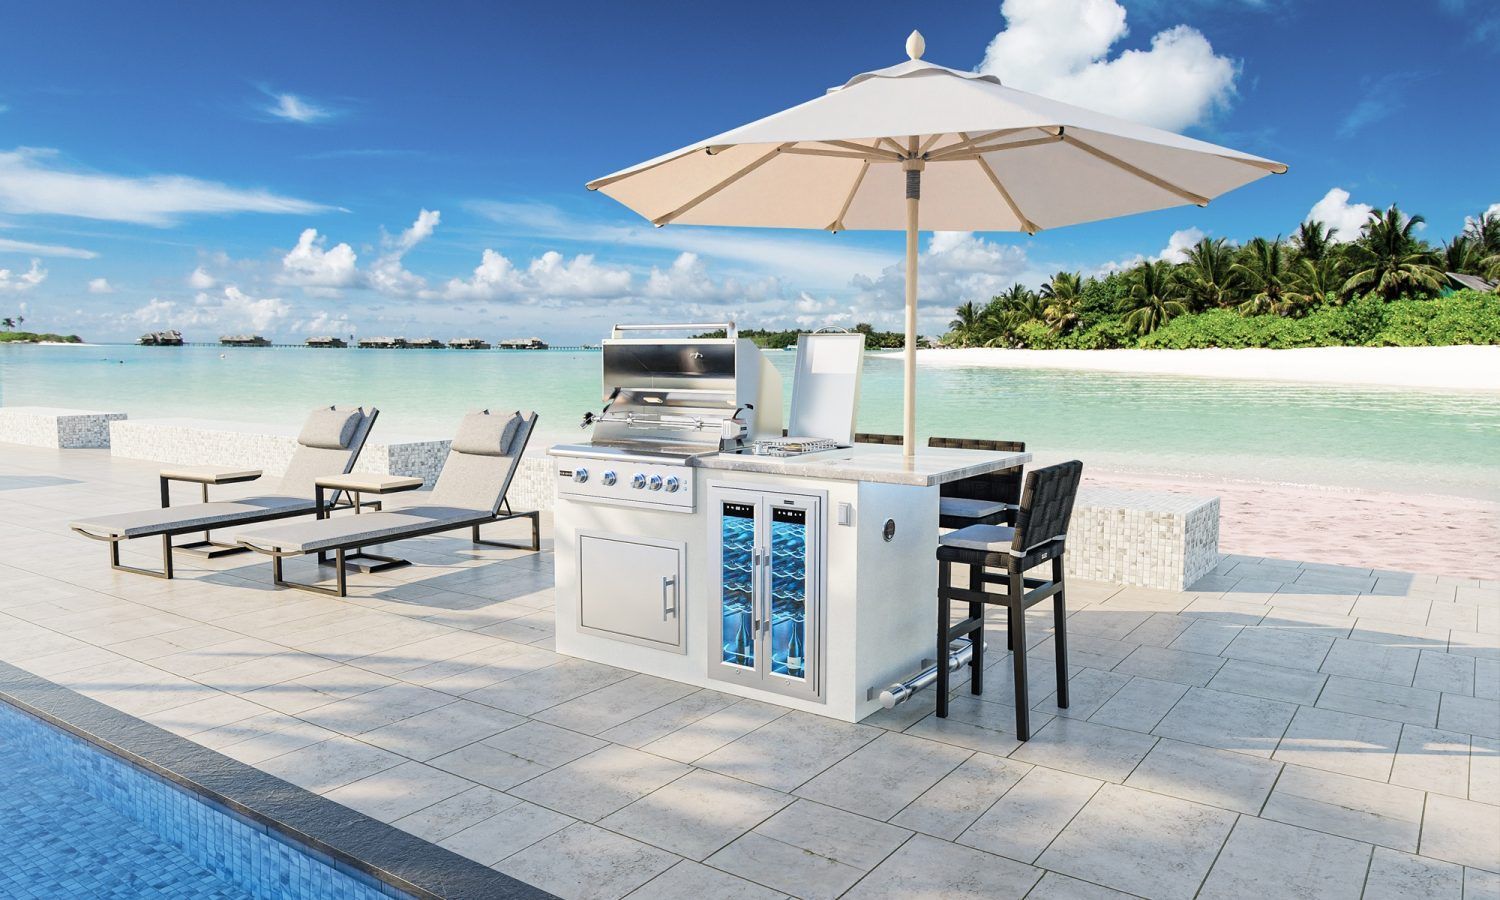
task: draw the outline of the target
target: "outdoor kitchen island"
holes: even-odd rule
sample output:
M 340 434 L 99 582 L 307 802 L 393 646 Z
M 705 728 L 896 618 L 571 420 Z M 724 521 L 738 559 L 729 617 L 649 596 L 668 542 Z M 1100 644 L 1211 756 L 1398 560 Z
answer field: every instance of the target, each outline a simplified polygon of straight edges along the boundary
M 898 446 L 860 445 L 781 458 L 741 452 L 714 452 L 677 459 L 586 445 L 553 447 L 558 497 L 556 512 L 556 646 L 564 654 L 854 722 L 880 709 L 880 691 L 920 671 L 934 657 L 939 493 L 941 484 L 1024 464 L 1030 454 L 923 448 L 909 461 Z

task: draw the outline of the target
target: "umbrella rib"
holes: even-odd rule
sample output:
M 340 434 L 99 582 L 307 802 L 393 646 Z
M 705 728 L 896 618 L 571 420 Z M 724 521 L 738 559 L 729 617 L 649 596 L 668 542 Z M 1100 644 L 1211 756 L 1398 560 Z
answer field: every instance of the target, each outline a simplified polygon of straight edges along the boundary
M 895 149 L 898 158 L 905 158 L 907 154 L 907 149 L 902 147 L 900 143 L 893 139 L 888 137 L 879 138 L 880 141 L 888 144 Z
M 882 149 L 877 144 L 873 146 L 865 145 L 853 141 L 839 140 L 822 140 L 820 141 L 810 141 L 805 143 L 819 143 L 828 145 L 866 154 L 867 156 L 871 154 L 894 161 L 899 161 L 902 156 Z
M 945 156 L 965 152 L 986 141 L 996 138 L 1031 130 L 1032 126 L 1027 127 L 1002 129 L 985 133 L 974 137 L 965 139 L 942 148 L 932 157 L 930 161 L 941 161 Z M 924 153 L 928 148 L 924 146 Z
M 777 146 L 698 195 L 674 210 L 652 220 L 653 225 L 661 226 L 668 224 L 675 219 L 757 169 L 789 147 L 796 142 L 788 142 Z
M 1239 163 L 1264 170 L 1273 174 L 1285 174 L 1288 170 L 1288 165 L 1267 160 L 1249 159 L 1218 154 L 1218 158 Z
M 841 207 L 838 216 L 828 228 L 830 232 L 836 233 L 843 229 L 843 220 L 868 170 L 870 162 L 866 161 L 861 166 L 852 186 Z
M 1064 133 L 1059 137 L 1067 143 L 1080 149 L 1101 160 L 1198 206 L 1206 206 L 1209 202 L 1209 198 L 1193 193 L 1114 156 L 1070 134 Z
M 1001 144 L 968 147 L 962 150 L 951 152 L 946 151 L 930 158 L 930 162 L 941 162 L 973 159 L 987 153 L 1015 149 L 1019 149 L 1056 142 L 1063 139 L 1060 135 L 1048 135 L 1048 136 Z
M 830 157 L 863 160 L 867 162 L 882 162 L 891 163 L 900 162 L 900 160 L 883 154 L 877 156 L 853 151 L 834 150 L 806 147 L 789 147 L 781 152 L 789 154 Z
M 1024 215 L 1010 193 L 1005 187 L 989 162 L 981 156 L 976 156 L 975 160 L 993 185 L 1023 228 L 1029 234 L 1033 234 L 1039 230 L 1038 226 Z M 967 140 L 967 135 L 961 135 Z

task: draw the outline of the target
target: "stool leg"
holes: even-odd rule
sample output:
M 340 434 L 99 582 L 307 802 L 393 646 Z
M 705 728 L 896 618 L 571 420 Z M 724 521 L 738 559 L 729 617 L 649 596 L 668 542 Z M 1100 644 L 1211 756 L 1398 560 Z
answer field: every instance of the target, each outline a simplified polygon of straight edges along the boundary
M 969 635 L 972 648 L 971 667 L 971 694 L 976 696 L 982 694 L 982 687 L 984 663 L 984 628 L 985 604 L 971 600 L 968 605 L 968 617 L 977 623 Z M 970 565 L 970 590 L 984 591 L 983 568 L 977 565 Z
M 945 560 L 939 562 L 938 604 L 936 638 L 937 679 L 935 687 L 936 693 L 936 715 L 940 718 L 946 718 L 948 714 L 949 677 L 947 636 L 951 614 L 951 607 L 947 592 L 948 583 L 951 576 L 951 563 Z
M 1059 556 L 1052 559 L 1053 579 L 1059 588 L 1053 597 L 1054 615 L 1054 635 L 1057 688 L 1056 692 L 1058 708 L 1068 708 L 1069 704 L 1068 690 L 1069 668 L 1067 660 L 1066 619 L 1064 593 L 1063 559 Z
M 1024 587 L 1023 574 L 1016 565 L 1012 564 L 1009 571 L 1009 586 L 1008 619 L 1013 623 L 1010 630 L 1013 640 L 1013 668 L 1015 688 L 1016 722 L 1017 738 L 1022 741 L 1029 740 L 1029 692 L 1027 682 L 1027 661 L 1024 612 Z

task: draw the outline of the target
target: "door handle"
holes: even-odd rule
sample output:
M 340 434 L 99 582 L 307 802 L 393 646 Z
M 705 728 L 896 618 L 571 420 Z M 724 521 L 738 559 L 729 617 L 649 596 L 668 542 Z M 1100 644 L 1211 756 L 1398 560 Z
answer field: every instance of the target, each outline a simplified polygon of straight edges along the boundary
M 662 620 L 667 621 L 669 615 L 677 615 L 677 581 L 676 576 L 662 576 Z M 668 602 L 668 592 L 669 586 L 672 590 L 672 601 Z

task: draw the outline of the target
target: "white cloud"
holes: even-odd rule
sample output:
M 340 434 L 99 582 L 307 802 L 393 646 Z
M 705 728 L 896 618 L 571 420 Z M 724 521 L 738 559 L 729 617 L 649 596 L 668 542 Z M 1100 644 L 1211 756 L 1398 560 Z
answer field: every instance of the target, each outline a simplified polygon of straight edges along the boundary
M 453 301 L 477 300 L 484 301 L 518 297 L 523 291 L 523 280 L 520 274 L 505 256 L 491 249 L 484 249 L 480 266 L 475 268 L 470 279 L 452 278 L 438 297 Z
M 1167 243 L 1160 251 L 1149 257 L 1141 253 L 1125 259 L 1105 262 L 1094 267 L 1085 269 L 1083 274 L 1097 277 L 1128 270 L 1147 262 L 1165 261 L 1175 264 L 1186 262 L 1188 251 L 1207 234 L 1195 227 L 1174 231 L 1169 237 Z
M 941 329 L 954 306 L 965 301 L 985 302 L 1017 281 L 1033 283 L 1041 280 L 1041 274 L 1033 271 L 1024 248 L 1011 244 L 998 244 L 968 232 L 935 232 L 918 260 L 918 279 L 919 324 L 924 333 Z M 851 282 L 855 295 L 851 304 L 861 320 L 887 328 L 900 326 L 905 302 L 905 262 L 885 267 L 878 275 L 856 275 Z
M 1227 105 L 1234 95 L 1239 66 L 1230 58 L 1216 54 L 1204 34 L 1183 24 L 1155 34 L 1149 50 L 1126 50 L 1111 58 L 1111 48 L 1128 34 L 1125 9 L 1115 0 L 1005 0 L 1000 9 L 1008 26 L 990 42 L 978 71 L 998 76 L 1006 85 L 1161 128 L 1179 130 L 1204 122 L 1213 112 Z
M 173 226 L 179 217 L 189 214 L 223 214 L 243 212 L 280 213 L 310 213 L 328 210 L 327 206 L 258 189 L 244 189 L 181 175 L 122 176 L 66 169 L 57 164 L 56 151 L 30 148 L 0 152 L 0 211 L 18 214 L 48 214 L 161 226 Z
M 1334 230 L 1334 240 L 1343 244 L 1357 239 L 1374 209 L 1370 204 L 1350 203 L 1350 192 L 1334 186 L 1310 210 L 1304 221 L 1317 221 Z
M 44 244 L 0 238 L 0 252 L 11 252 L 31 254 L 42 256 L 87 259 L 96 258 L 98 254 L 89 250 L 64 246 Z
M 88 292 L 94 294 L 107 294 L 114 293 L 115 289 L 106 278 L 100 277 L 88 281 Z
M 329 249 L 325 249 L 325 239 L 312 227 L 301 232 L 298 242 L 282 259 L 282 270 L 276 278 L 279 283 L 300 286 L 317 290 L 325 290 L 351 287 L 361 282 L 357 266 L 357 255 L 348 243 L 340 243 Z
M 199 292 L 190 304 L 154 297 L 146 304 L 120 317 L 121 323 L 146 326 L 195 327 L 214 327 L 224 332 L 249 331 L 258 333 L 273 331 L 286 320 L 292 311 L 290 305 L 280 298 L 251 296 L 234 285 L 227 285 L 218 293 Z
M 48 271 L 42 268 L 39 259 L 33 258 L 30 262 L 30 269 L 24 272 L 15 272 L 8 268 L 0 268 L 0 293 L 18 293 L 31 290 L 44 281 L 48 275 Z
M 416 220 L 396 238 L 387 237 L 384 241 L 386 252 L 373 263 L 368 273 L 367 280 L 370 286 L 378 292 L 398 296 L 416 295 L 426 289 L 425 279 L 406 270 L 402 264 L 402 259 L 406 253 L 433 234 L 440 221 L 441 211 L 421 209 Z
M 201 266 L 199 266 L 189 275 L 187 280 L 190 287 L 196 290 L 205 290 L 213 288 L 217 283 L 216 279 Z
M 275 102 L 264 110 L 277 118 L 303 124 L 309 124 L 329 118 L 335 114 L 331 109 L 292 93 L 276 93 L 270 95 Z

